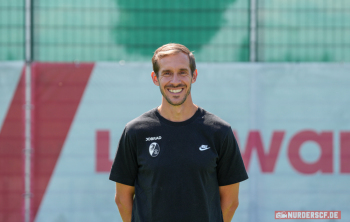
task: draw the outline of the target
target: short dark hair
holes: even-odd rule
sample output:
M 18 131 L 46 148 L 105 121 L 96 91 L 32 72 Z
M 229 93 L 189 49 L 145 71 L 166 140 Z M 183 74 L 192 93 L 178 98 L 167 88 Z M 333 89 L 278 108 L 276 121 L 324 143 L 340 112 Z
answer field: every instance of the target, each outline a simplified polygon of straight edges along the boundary
M 192 52 L 185 46 L 180 44 L 174 43 L 168 43 L 170 44 L 166 44 L 160 47 L 155 51 L 153 56 L 152 58 L 153 70 L 158 78 L 158 73 L 160 68 L 158 63 L 159 59 L 160 59 L 167 56 L 176 54 L 181 52 L 187 54 L 189 58 L 189 63 L 191 71 L 191 75 L 193 76 L 193 74 L 196 69 L 195 57 L 194 56 Z

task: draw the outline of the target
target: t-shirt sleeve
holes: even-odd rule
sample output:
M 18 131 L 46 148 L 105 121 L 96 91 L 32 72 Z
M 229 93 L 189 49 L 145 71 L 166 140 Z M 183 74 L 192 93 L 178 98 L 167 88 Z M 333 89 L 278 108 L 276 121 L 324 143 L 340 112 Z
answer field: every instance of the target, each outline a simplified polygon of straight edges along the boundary
M 218 180 L 219 186 L 223 186 L 232 184 L 240 182 L 248 179 L 248 177 L 243 161 L 237 142 L 234 136 L 231 127 L 225 138 L 219 151 L 219 156 L 217 166 L 217 170 Z
M 125 128 L 119 142 L 117 151 L 111 170 L 110 174 L 109 179 L 116 182 L 131 186 L 134 186 L 135 181 L 137 174 L 138 168 L 136 148 L 132 142 L 132 141 Z

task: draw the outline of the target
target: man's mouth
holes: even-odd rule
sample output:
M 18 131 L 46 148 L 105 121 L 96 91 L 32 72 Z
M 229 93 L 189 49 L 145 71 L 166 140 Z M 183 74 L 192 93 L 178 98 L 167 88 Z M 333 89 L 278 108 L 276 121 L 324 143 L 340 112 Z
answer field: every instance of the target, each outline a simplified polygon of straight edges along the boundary
M 168 89 L 169 92 L 174 93 L 181 93 L 183 90 L 183 88 L 179 88 L 181 89 Z

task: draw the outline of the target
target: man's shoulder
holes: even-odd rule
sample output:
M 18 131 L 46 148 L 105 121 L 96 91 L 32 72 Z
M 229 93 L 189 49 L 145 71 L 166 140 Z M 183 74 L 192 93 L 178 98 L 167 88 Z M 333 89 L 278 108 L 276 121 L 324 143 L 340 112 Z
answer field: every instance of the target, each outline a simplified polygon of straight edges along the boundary
M 155 113 L 155 108 L 151 110 L 146 112 L 127 123 L 125 127 L 128 132 L 133 131 L 141 130 L 143 129 L 147 129 L 155 125 L 159 125 L 159 121 Z
M 216 115 L 207 111 L 203 109 L 202 108 L 203 116 L 203 124 L 213 129 L 214 130 L 218 130 L 223 132 L 224 133 L 231 129 L 231 125 L 227 122 Z

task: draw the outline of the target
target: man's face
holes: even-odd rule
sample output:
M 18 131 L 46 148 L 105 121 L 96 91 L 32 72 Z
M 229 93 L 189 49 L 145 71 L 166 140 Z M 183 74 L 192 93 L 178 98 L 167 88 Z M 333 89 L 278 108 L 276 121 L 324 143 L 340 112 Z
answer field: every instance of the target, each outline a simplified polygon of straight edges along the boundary
M 190 94 L 191 88 L 191 84 L 195 82 L 197 75 L 197 71 L 194 72 L 192 77 L 189 62 L 189 58 L 187 54 L 181 53 L 176 53 L 178 54 L 171 55 L 161 58 L 158 62 L 160 69 L 159 68 L 158 79 L 153 72 L 152 74 L 153 80 L 156 85 L 159 85 L 161 93 L 168 103 L 174 106 L 182 105 Z

